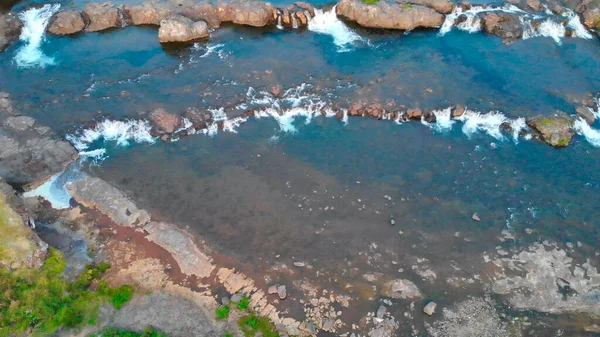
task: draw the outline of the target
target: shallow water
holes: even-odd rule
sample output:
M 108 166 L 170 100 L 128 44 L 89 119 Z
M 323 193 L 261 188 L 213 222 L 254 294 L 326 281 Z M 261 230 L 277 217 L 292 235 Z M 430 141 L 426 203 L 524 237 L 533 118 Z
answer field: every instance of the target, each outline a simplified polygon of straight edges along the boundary
M 336 276 L 337 281 L 318 280 L 334 288 L 362 282 L 362 274 L 377 272 L 414 280 L 429 297 L 446 304 L 461 296 L 460 291 L 448 290 L 445 278 L 484 272 L 482 254 L 499 247 L 523 246 L 540 239 L 581 244 L 579 252 L 597 265 L 599 256 L 593 254 L 600 236 L 598 198 L 600 175 L 600 150 L 578 135 L 569 148 L 557 150 L 537 141 L 503 135 L 487 124 L 468 131 L 460 120 L 440 128 L 421 124 L 351 118 L 346 123 L 335 118 L 269 118 L 250 118 L 232 132 L 220 131 L 212 137 L 196 133 L 172 143 L 138 141 L 132 136 L 125 142 L 90 140 L 87 150 L 102 149 L 107 157 L 101 162 L 86 161 L 83 168 L 119 186 L 147 209 L 206 238 L 220 252 L 230 253 L 246 263 L 271 265 L 280 262 L 306 261 L 324 274 Z M 485 112 L 497 110 L 512 118 L 563 111 L 574 113 L 572 98 L 600 90 L 600 46 L 597 39 L 564 38 L 560 46 L 550 38 L 538 37 L 505 46 L 499 38 L 454 29 L 441 38 L 436 31 L 380 32 L 349 26 L 362 39 L 340 47 L 330 35 L 301 30 L 255 29 L 227 26 L 211 33 L 210 41 L 189 46 L 160 46 L 155 29 L 137 27 L 65 37 L 45 37 L 40 48 L 57 62 L 41 67 L 19 68 L 14 59 L 22 45 L 18 44 L 0 55 L 0 89 L 11 93 L 19 110 L 38 119 L 61 135 L 75 135 L 102 120 L 144 119 L 144 113 L 161 106 L 177 114 L 189 107 L 221 109 L 228 117 L 238 116 L 247 107 L 261 106 L 291 112 L 310 105 L 347 107 L 357 99 L 422 108 L 444 108 L 457 103 Z M 432 283 L 423 282 L 410 267 L 423 257 L 439 277 Z M 279 84 L 286 98 L 276 99 L 263 92 Z M 497 239 L 505 229 L 517 239 L 502 243 Z M 358 268 L 359 274 L 347 273 L 346 267 Z M 481 222 L 470 219 L 476 212 Z

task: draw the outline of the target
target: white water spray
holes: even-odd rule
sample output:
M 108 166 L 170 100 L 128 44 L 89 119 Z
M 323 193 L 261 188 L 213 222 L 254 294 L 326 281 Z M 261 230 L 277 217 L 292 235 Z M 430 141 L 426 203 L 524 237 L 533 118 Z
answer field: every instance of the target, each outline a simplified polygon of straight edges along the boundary
M 355 43 L 363 40 L 363 38 L 346 26 L 342 21 L 337 18 L 336 9 L 336 5 L 329 11 L 325 12 L 321 9 L 315 9 L 315 17 L 308 22 L 308 29 L 311 31 L 332 36 L 334 40 L 334 44 L 338 47 L 338 52 L 345 52 L 350 50 L 349 47 Z
M 106 119 L 96 124 L 93 128 L 85 129 L 74 134 L 67 135 L 66 137 L 78 151 L 89 154 L 89 156 L 96 156 L 104 154 L 90 148 L 94 142 L 101 140 L 108 141 L 113 141 L 120 146 L 128 146 L 130 142 L 141 143 L 154 143 L 155 139 L 150 135 L 151 126 L 149 122 L 141 120 L 123 121 L 118 121 Z
M 44 67 L 55 64 L 55 59 L 44 54 L 40 47 L 45 40 L 45 36 L 46 28 L 49 23 L 50 19 L 60 8 L 60 4 L 47 4 L 40 8 L 33 8 L 23 12 L 18 15 L 19 19 L 23 22 L 23 26 L 20 39 L 24 43 L 18 50 L 14 58 L 18 67 L 23 68 Z
M 298 22 L 296 17 L 295 14 L 291 14 L 292 22 L 292 26 L 294 29 L 298 29 L 299 25 L 298 27 Z
M 593 35 L 584 27 L 580 20 L 579 16 L 569 9 L 565 9 L 565 11 L 563 14 L 564 17 L 568 18 L 567 26 L 573 30 L 573 37 L 576 37 L 586 39 L 592 39 Z
M 578 134 L 583 135 L 591 145 L 595 147 L 600 147 L 600 130 L 595 129 L 590 126 L 583 118 L 578 118 L 574 124 L 574 128 Z

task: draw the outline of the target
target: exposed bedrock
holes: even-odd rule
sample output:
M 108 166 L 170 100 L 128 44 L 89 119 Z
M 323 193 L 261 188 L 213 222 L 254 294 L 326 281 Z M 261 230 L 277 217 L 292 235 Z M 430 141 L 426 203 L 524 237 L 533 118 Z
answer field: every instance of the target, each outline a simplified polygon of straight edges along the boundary
M 81 12 L 70 10 L 66 11 L 58 12 L 52 19 L 48 27 L 48 32 L 55 35 L 68 35 L 77 33 L 83 31 L 86 27 L 86 23 L 81 13 Z
M 160 21 L 161 22 L 158 34 L 160 42 L 182 42 L 191 41 L 208 37 L 209 35 L 207 23 L 203 21 L 199 21 L 195 22 L 181 15 L 175 15 Z
M 122 27 L 121 14 L 121 9 L 109 2 L 100 4 L 96 3 L 87 3 L 82 13 L 83 17 L 89 22 L 86 28 L 87 31 L 92 32 L 105 30 L 111 28 Z
M 12 12 L 7 14 L 0 14 L 0 52 L 4 50 L 13 42 L 17 40 L 21 32 L 22 27 L 22 23 Z
M 573 129 L 573 124 L 574 122 L 572 117 L 563 112 L 557 112 L 550 116 L 538 116 L 528 119 L 527 122 L 528 126 L 538 131 L 542 139 L 549 144 L 556 147 L 563 147 L 569 145 L 572 138 L 575 133 Z
M 441 26 L 445 18 L 444 14 L 437 11 L 433 8 L 425 5 L 426 4 L 436 3 L 436 7 L 441 8 L 446 7 L 441 5 L 442 1 L 416 1 L 423 4 L 406 3 L 402 3 L 386 0 L 381 0 L 374 4 L 370 5 L 366 4 L 360 0 L 342 0 L 337 4 L 336 11 L 337 15 L 365 27 L 391 29 L 412 30 L 416 28 L 435 28 Z M 453 6 L 450 2 L 449 6 Z

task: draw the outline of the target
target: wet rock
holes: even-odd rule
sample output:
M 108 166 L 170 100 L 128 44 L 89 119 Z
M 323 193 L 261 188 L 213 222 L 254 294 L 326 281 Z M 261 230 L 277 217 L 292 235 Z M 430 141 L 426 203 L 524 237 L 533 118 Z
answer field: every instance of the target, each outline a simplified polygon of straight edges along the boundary
M 122 26 L 120 10 L 111 3 L 109 2 L 100 4 L 96 3 L 87 3 L 83 11 L 82 15 L 90 21 L 86 29 L 86 30 L 90 32 L 100 31 L 116 27 L 120 27 Z
M 584 0 L 577 8 L 577 12 L 581 14 L 583 23 L 588 29 L 595 30 L 600 30 L 600 3 L 597 1 Z
M 66 185 L 66 189 L 77 202 L 89 208 L 94 208 L 106 215 L 113 221 L 119 225 L 130 227 L 142 226 L 150 220 L 148 213 L 144 210 L 140 210 L 133 202 L 118 189 L 102 179 L 90 176 L 86 174 L 84 177 L 70 184 Z
M 420 120 L 422 116 L 422 111 L 419 109 L 411 109 L 407 110 L 407 116 L 409 119 Z
M 207 122 L 211 119 L 211 115 L 194 108 L 188 108 L 184 114 L 184 118 L 187 118 L 192 124 L 196 130 L 205 129 L 207 126 Z
M 174 14 L 174 9 L 169 5 L 164 3 L 148 1 L 138 5 L 126 5 L 123 9 L 124 16 L 128 17 L 129 24 L 136 25 L 160 25 L 161 20 L 169 17 Z
M 62 11 L 54 15 L 48 27 L 48 32 L 55 35 L 68 35 L 77 33 L 82 31 L 86 28 L 86 24 L 80 12 L 71 10 L 69 11 Z
M 540 1 L 536 0 L 527 0 L 527 5 L 532 9 L 536 11 L 539 11 L 541 9 L 541 5 Z
M 18 40 L 23 25 L 21 21 L 12 13 L 8 13 L 6 14 L 0 14 L 0 52 L 4 51 L 12 42 Z
M 376 315 L 377 318 L 382 319 L 384 319 L 383 318 L 387 311 L 387 308 L 385 306 L 381 305 L 378 309 Z
M 199 21 L 195 22 L 185 17 L 179 15 L 175 15 L 161 20 L 158 32 L 159 41 L 162 43 L 173 42 L 186 42 L 209 37 L 208 27 L 205 21 Z
M 183 124 L 183 120 L 180 116 L 170 113 L 163 109 L 159 108 L 150 113 L 149 117 L 156 131 L 160 134 L 171 134 L 181 127 Z
M 430 302 L 423 308 L 423 312 L 428 315 L 430 316 L 434 314 L 437 307 L 437 305 L 434 301 Z
M 543 140 L 547 143 L 555 147 L 563 147 L 569 145 L 570 141 L 574 134 L 572 127 L 573 125 L 573 121 L 571 117 L 562 112 L 558 112 L 550 116 L 537 116 L 527 120 L 527 125 L 540 133 Z
M 431 8 L 440 13 L 447 14 L 451 13 L 456 5 L 452 2 L 447 0 L 409 0 L 411 1 L 405 0 L 397 0 L 398 3 L 401 4 L 405 3 L 415 5 L 420 5 L 425 6 Z
M 281 285 L 277 287 L 277 293 L 279 297 L 280 300 L 282 300 L 286 298 L 287 296 L 287 291 L 285 285 Z
M 29 217 L 21 199 L 16 194 L 12 187 L 0 178 L 0 240 L 0 266 L 4 266 L 11 269 L 26 268 L 39 268 L 44 262 L 48 246 L 36 235 L 28 225 Z
M 263 27 L 271 23 L 273 20 L 275 9 L 270 3 L 254 0 L 233 0 L 229 1 L 223 0 L 219 0 L 217 4 L 217 13 L 221 22 L 232 22 L 238 24 L 253 26 L 258 27 Z
M 422 118 L 425 122 L 430 123 L 435 123 L 437 119 L 435 114 L 431 111 L 427 111 L 423 114 Z
M 278 285 L 273 285 L 268 288 L 268 294 L 273 295 L 273 294 L 277 294 L 278 292 Z
M 376 4 L 370 5 L 366 4 L 360 0 L 342 0 L 337 4 L 336 11 L 337 15 L 341 16 L 360 25 L 365 27 L 376 28 L 412 30 L 419 27 L 426 28 L 436 28 L 441 26 L 444 20 L 445 16 L 433 9 L 422 5 L 401 4 L 387 0 L 380 0 Z
M 452 117 L 459 117 L 463 115 L 465 111 L 465 110 L 464 106 L 459 106 L 461 105 L 457 106 L 452 110 Z
M 239 303 L 241 301 L 242 297 L 242 295 L 240 294 L 233 294 L 231 297 L 231 302 L 235 303 Z
M 273 86 L 272 86 L 270 91 L 272 95 L 277 96 L 279 96 L 281 92 L 281 86 L 279 85 L 275 85 Z
M 489 34 L 491 34 L 502 38 L 515 39 L 520 39 L 523 33 L 519 15 L 514 13 L 510 13 L 498 11 L 493 12 L 485 12 L 481 18 L 481 24 L 482 30 Z
M 431 325 L 426 322 L 426 328 L 430 335 L 434 337 L 499 337 L 514 336 L 509 331 L 506 323 L 502 321 L 499 315 L 491 304 L 486 300 L 479 298 L 473 298 L 457 304 L 450 309 L 444 308 L 442 319 L 435 322 Z
M 422 296 L 417 286 L 412 282 L 408 280 L 404 279 L 397 279 L 388 282 L 384 284 L 381 292 L 383 296 L 390 297 L 396 299 L 412 299 L 419 298 Z
M 304 10 L 308 11 L 312 18 L 313 17 L 315 16 L 315 12 L 314 8 L 310 3 L 304 2 L 295 2 L 294 4 L 295 6 Z
M 592 111 L 588 108 L 586 107 L 580 106 L 576 108 L 576 113 L 580 116 L 585 119 L 585 120 L 590 126 L 594 123 L 596 118 Z
M 308 18 L 304 12 L 302 11 L 298 11 L 293 13 L 293 14 L 297 19 L 298 25 L 301 26 L 306 26 L 308 23 Z

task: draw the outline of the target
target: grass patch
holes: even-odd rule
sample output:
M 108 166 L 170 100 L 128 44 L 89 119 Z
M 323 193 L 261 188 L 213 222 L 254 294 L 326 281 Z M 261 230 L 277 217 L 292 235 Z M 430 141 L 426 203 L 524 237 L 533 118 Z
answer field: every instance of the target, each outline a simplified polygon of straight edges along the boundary
M 249 298 L 246 296 L 242 296 L 242 297 L 238 303 L 237 304 L 238 309 L 242 310 L 243 311 L 247 310 L 249 307 Z
M 362 0 L 362 2 L 368 5 L 373 5 L 377 4 L 379 0 Z
M 246 337 L 254 337 L 257 333 L 261 333 L 263 337 L 279 337 L 279 334 L 272 323 L 265 317 L 259 317 L 253 314 L 239 318 L 238 324 Z
M 5 195 L 0 191 L 0 264 L 16 267 L 23 267 L 19 262 L 27 259 L 26 257 L 36 250 L 29 239 L 31 233 L 23 223 L 22 218 L 10 206 Z
M 21 269 L 12 272 L 5 268 L 0 268 L 0 336 L 9 336 L 24 334 L 36 336 L 51 335 L 61 328 L 79 328 L 83 326 L 95 324 L 100 304 L 108 300 L 116 307 L 120 307 L 132 297 L 133 289 L 128 286 L 113 288 L 108 287 L 105 282 L 100 281 L 97 291 L 90 290 L 92 284 L 98 281 L 109 268 L 109 264 L 88 265 L 83 273 L 73 282 L 65 281 L 62 276 L 66 263 L 59 251 L 50 248 L 48 258 L 39 270 L 29 269 Z
M 229 332 L 225 332 L 224 337 L 233 337 L 233 334 Z
M 226 319 L 229 317 L 230 310 L 229 306 L 225 305 L 224 305 L 222 306 L 221 306 L 216 309 L 216 316 L 217 320 L 221 320 Z
M 413 7 L 413 5 L 409 3 L 404 3 L 400 6 L 404 9 L 409 9 Z
M 142 333 L 138 333 L 133 331 L 124 330 L 120 330 L 112 328 L 105 328 L 100 332 L 91 336 L 98 337 L 166 337 L 168 336 L 161 333 L 150 327 L 148 327 Z

